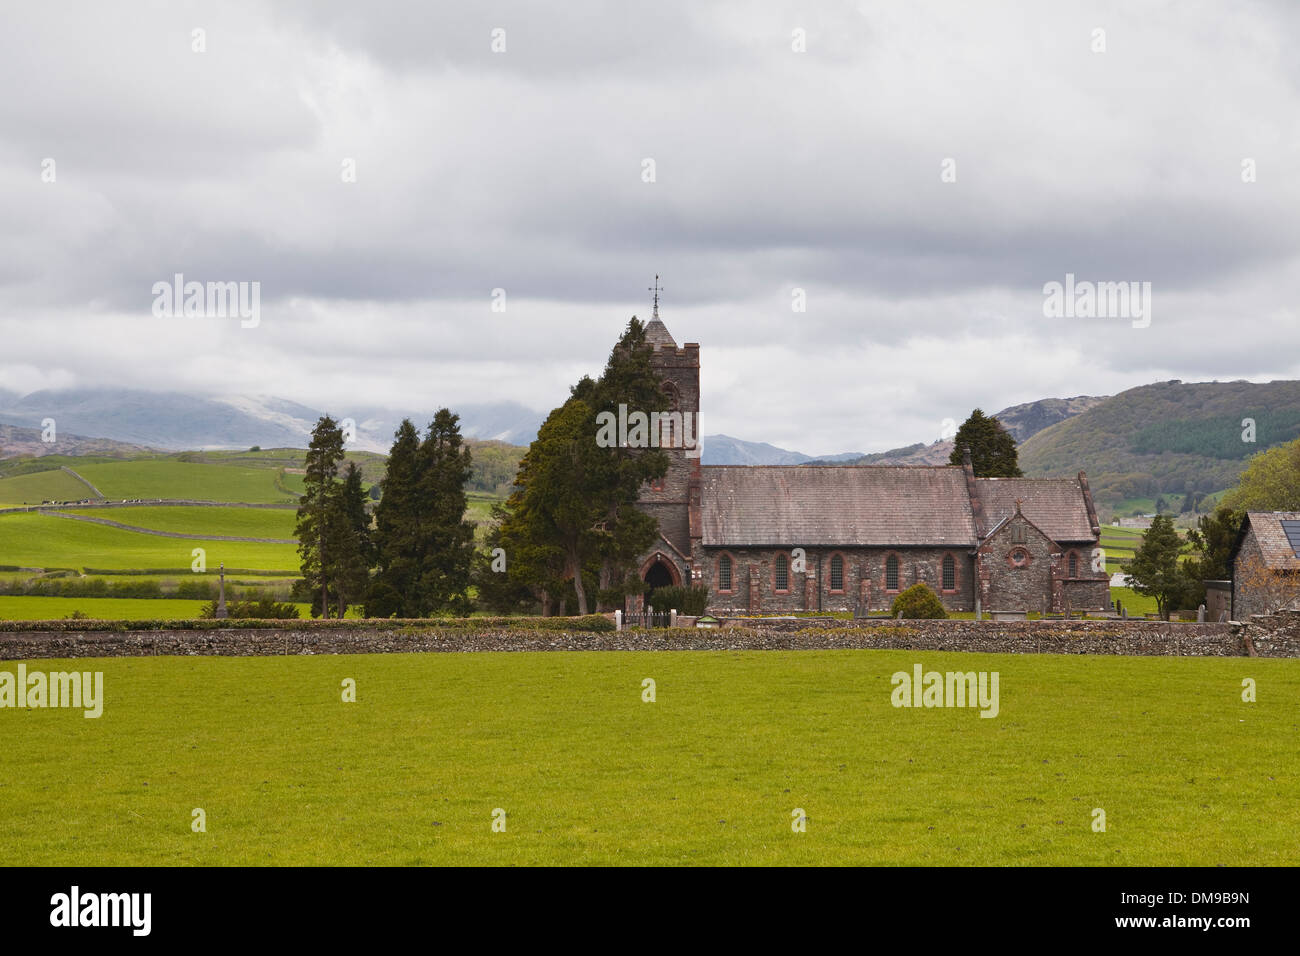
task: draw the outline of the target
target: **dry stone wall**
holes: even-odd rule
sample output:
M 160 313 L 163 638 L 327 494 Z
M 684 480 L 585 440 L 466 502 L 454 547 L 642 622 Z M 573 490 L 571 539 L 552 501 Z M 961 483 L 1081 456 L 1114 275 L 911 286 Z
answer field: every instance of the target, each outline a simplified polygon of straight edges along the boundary
M 0 633 L 0 660 L 171 655 L 182 656 L 263 656 L 321 654 L 524 651 L 886 649 L 1012 653 L 1105 654 L 1147 656 L 1300 656 L 1300 618 L 1299 614 L 1282 629 L 1270 630 L 1267 622 L 1249 624 L 1170 624 L 1146 621 L 847 621 L 842 620 L 734 621 L 715 629 L 685 628 L 607 632 L 493 628 L 387 627 L 318 627 L 178 629 L 61 632 L 16 630 Z

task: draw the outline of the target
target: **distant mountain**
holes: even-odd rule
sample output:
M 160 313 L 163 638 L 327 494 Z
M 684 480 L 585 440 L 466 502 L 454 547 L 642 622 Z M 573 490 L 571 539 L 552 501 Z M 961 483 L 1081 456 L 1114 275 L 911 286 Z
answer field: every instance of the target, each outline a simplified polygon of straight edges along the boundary
M 1019 464 L 1027 476 L 1062 476 L 1086 469 L 1095 499 L 1101 501 L 1218 490 L 1234 485 L 1249 456 L 1300 436 L 1300 381 L 1185 383 L 1176 380 L 1133 388 L 1102 401 L 1086 411 L 1036 433 L 1019 447 Z M 1254 423 L 1254 441 L 1243 441 L 1246 418 Z
M 1057 423 L 1082 413 L 1105 401 L 1104 397 L 1079 396 L 1067 399 L 1043 399 L 1006 408 L 995 415 L 1018 443 Z M 919 443 L 886 451 L 858 456 L 842 455 L 817 459 L 808 463 L 839 463 L 857 465 L 944 465 L 949 463 L 954 444 L 949 438 L 928 444 Z
M 82 456 L 95 456 L 115 458 L 130 458 L 156 453 L 157 449 L 100 438 L 87 437 L 55 430 L 56 442 L 49 443 L 42 440 L 43 430 L 36 428 L 25 428 L 9 425 L 0 424 L 0 459 L 20 457 L 41 457 L 52 454 Z
M 325 411 L 273 396 L 196 396 L 183 393 L 110 388 L 45 390 L 22 396 L 0 392 L 0 423 L 39 429 L 44 418 L 54 418 L 60 435 L 92 435 L 113 441 L 167 450 L 194 450 L 259 446 L 306 448 L 313 425 Z M 460 414 L 462 433 L 468 437 L 500 440 L 512 444 L 529 444 L 544 416 L 516 403 L 468 404 L 454 409 Z M 355 449 L 387 453 L 400 420 L 409 416 L 422 430 L 437 409 L 392 409 L 366 407 L 330 410 L 338 419 L 351 417 L 357 426 Z
M 705 465 L 795 465 L 814 461 L 811 456 L 798 452 L 779 448 L 767 443 L 746 441 L 720 434 L 702 437 L 701 463 Z M 821 460 L 831 462 L 860 457 L 860 453 L 848 453 Z

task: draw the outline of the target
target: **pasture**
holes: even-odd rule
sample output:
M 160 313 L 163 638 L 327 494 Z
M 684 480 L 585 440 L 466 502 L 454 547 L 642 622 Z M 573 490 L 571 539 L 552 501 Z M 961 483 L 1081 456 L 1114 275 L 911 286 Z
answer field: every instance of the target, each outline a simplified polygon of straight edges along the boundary
M 0 841 L 10 865 L 331 865 L 750 864 L 1275 866 L 1300 864 L 1294 809 L 1300 794 L 1300 664 L 1291 660 L 957 654 L 890 651 L 535 653 L 308 656 L 281 658 L 129 658 L 32 662 L 30 668 L 103 671 L 106 698 L 101 718 L 85 719 L 80 711 L 0 709 Z M 905 709 L 891 706 L 891 674 L 919 663 L 931 670 L 998 671 L 1000 712 L 989 720 L 966 708 Z M 1258 681 L 1258 703 L 1241 701 L 1242 679 Z M 356 702 L 341 701 L 345 678 L 356 680 Z M 656 702 L 642 702 L 644 678 L 656 681 Z M 195 808 L 205 814 L 206 833 L 191 830 Z M 504 833 L 491 829 L 496 809 L 506 812 Z M 806 815 L 806 833 L 791 829 L 796 810 Z M 1094 830 L 1097 809 L 1105 812 L 1105 832 Z

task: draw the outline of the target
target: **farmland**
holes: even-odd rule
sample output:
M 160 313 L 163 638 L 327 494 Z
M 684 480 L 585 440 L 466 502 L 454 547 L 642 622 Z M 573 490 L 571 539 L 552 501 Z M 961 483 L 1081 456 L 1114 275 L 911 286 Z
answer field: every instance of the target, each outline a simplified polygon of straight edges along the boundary
M 10 865 L 568 864 L 1195 865 L 1278 866 L 1300 863 L 1293 830 L 1300 761 L 1295 746 L 1300 669 L 1293 660 L 953 654 L 889 651 L 740 652 L 363 655 L 273 658 L 130 658 L 40 664 L 104 671 L 105 712 L 96 720 L 68 710 L 0 710 L 0 838 Z M 893 709 L 889 676 L 918 662 L 934 670 L 998 670 L 1002 705 L 995 720 L 961 708 Z M 1242 678 L 1259 681 L 1259 703 L 1241 702 Z M 341 702 L 342 679 L 356 680 L 356 703 Z M 657 701 L 642 702 L 642 680 L 657 681 Z M 190 829 L 195 807 L 205 811 L 206 833 Z M 506 812 L 506 832 L 491 832 L 492 812 Z M 807 832 L 792 832 L 796 809 L 807 817 Z M 1105 811 L 1105 831 L 1094 830 L 1097 810 Z

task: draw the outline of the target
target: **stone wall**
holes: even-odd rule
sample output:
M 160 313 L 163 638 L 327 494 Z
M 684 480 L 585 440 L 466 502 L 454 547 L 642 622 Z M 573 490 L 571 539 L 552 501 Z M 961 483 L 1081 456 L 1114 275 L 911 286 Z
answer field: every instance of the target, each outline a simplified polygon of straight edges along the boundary
M 1255 615 L 1247 622 L 1235 626 L 1252 656 L 1269 657 L 1300 657 L 1300 611 L 1290 610 L 1268 615 Z
M 0 634 L 0 660 L 171 655 L 271 656 L 301 654 L 587 650 L 765 650 L 862 648 L 1010 653 L 1110 654 L 1144 656 L 1245 656 L 1253 650 L 1261 656 L 1300 656 L 1300 618 L 1298 614 L 1280 627 L 1261 620 L 1246 626 L 1222 624 L 1170 624 L 1147 621 L 1060 621 L 998 622 L 962 620 L 925 621 L 804 619 L 781 621 L 729 621 L 719 629 L 630 630 L 618 633 L 422 627 L 307 628 L 103 631 L 14 631 Z
M 795 611 L 852 612 L 858 606 L 860 595 L 868 610 L 888 610 L 897 594 L 921 580 L 939 595 L 948 611 L 970 611 L 974 609 L 973 564 L 968 548 L 847 548 L 833 549 L 805 547 L 807 571 L 795 573 L 790 549 L 732 548 L 703 548 L 703 583 L 710 589 L 710 614 L 763 613 L 777 614 Z M 718 560 L 724 553 L 732 558 L 732 592 L 722 592 L 717 588 Z M 784 594 L 774 588 L 774 562 L 777 554 L 784 554 L 789 562 L 788 589 Z M 885 562 L 891 553 L 899 557 L 899 589 L 887 591 Z M 831 591 L 831 556 L 838 554 L 844 558 L 843 590 Z M 956 589 L 942 591 L 942 559 L 949 554 L 954 558 Z M 751 569 L 757 569 L 757 608 L 751 591 Z

